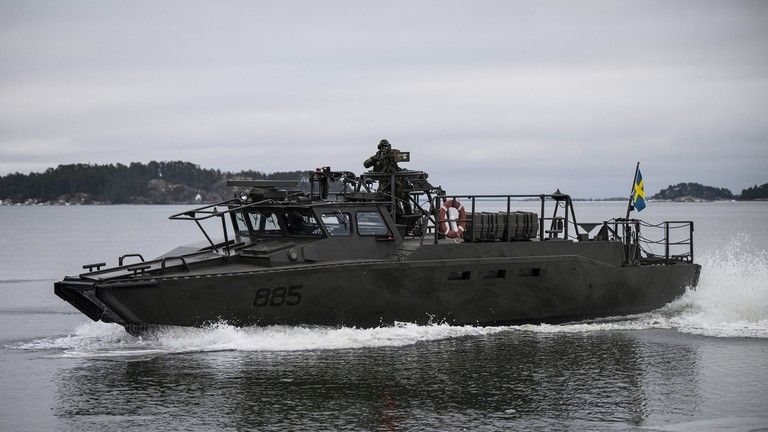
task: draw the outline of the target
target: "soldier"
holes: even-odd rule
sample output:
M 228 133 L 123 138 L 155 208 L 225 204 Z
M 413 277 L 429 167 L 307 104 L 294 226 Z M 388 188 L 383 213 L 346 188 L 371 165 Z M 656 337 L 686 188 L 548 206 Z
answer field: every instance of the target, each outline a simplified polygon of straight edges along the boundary
M 398 151 L 392 149 L 391 145 L 386 139 L 382 139 L 378 146 L 378 152 L 363 162 L 364 168 L 372 168 L 372 172 L 383 173 L 394 173 L 402 170 L 397 164 L 396 156 Z M 411 207 L 407 190 L 407 181 L 401 177 L 395 177 L 395 189 L 394 196 L 400 200 L 397 205 L 398 213 L 403 214 L 411 214 Z M 378 192 L 386 194 L 388 197 L 392 192 L 391 190 L 390 179 L 379 179 Z
M 380 141 L 378 148 L 378 152 L 366 160 L 363 164 L 365 168 L 369 168 L 373 167 L 373 172 L 396 172 L 401 170 L 397 164 L 394 152 L 392 152 L 391 144 L 385 139 Z

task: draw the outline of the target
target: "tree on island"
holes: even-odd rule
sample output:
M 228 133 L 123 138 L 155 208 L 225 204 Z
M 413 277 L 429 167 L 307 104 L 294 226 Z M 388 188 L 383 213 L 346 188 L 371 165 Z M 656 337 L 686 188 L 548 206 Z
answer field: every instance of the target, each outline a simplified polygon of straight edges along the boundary
M 734 199 L 732 192 L 728 189 L 702 185 L 698 183 L 680 183 L 676 185 L 671 185 L 652 196 L 651 199 L 666 200 L 672 200 L 690 198 L 705 200 L 711 200 Z
M 768 199 L 768 183 L 759 186 L 758 185 L 742 190 L 741 197 L 739 197 L 743 200 Z
M 97 202 L 114 203 L 192 203 L 199 192 L 206 202 L 218 201 L 232 196 L 231 188 L 226 187 L 225 180 L 232 178 L 265 179 L 303 179 L 305 184 L 311 173 L 303 171 L 278 172 L 269 174 L 251 170 L 234 173 L 202 168 L 194 163 L 180 161 L 160 162 L 152 161 L 146 164 L 141 163 L 97 165 L 93 164 L 70 164 L 48 169 L 42 173 L 0 175 L 0 200 L 19 202 L 27 201 L 81 203 Z

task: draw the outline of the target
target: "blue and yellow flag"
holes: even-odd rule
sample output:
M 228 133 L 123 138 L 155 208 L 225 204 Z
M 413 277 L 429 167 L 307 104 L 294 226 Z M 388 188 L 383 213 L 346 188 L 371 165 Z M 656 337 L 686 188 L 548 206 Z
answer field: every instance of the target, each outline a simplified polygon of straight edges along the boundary
M 643 181 L 641 173 L 639 169 L 637 169 L 632 192 L 631 201 L 632 207 L 639 212 L 643 210 L 646 207 Z

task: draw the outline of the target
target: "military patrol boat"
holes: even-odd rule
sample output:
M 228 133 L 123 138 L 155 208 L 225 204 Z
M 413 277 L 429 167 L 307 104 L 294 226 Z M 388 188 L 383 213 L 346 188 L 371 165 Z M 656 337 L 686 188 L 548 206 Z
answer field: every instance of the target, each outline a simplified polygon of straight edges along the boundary
M 562 193 L 523 195 L 451 195 L 429 183 L 426 172 L 401 169 L 398 163 L 410 160 L 410 153 L 397 151 L 383 140 L 378 152 L 364 164 L 373 169 L 361 175 L 324 168 L 315 171 L 304 191 L 282 181 L 233 180 L 228 183 L 239 190 L 234 199 L 177 213 L 169 219 L 192 221 L 199 226 L 207 242 L 202 246 L 182 246 L 148 262 L 139 253 L 121 256 L 113 268 L 103 262 L 84 265 L 86 272 L 55 283 L 55 293 L 93 320 L 121 324 L 133 335 L 158 326 L 201 326 L 221 320 L 234 325 L 311 325 L 372 327 L 400 322 L 490 325 L 568 321 L 645 312 L 661 307 L 697 284 L 701 267 L 693 262 L 692 221 L 671 221 L 652 225 L 637 219 L 621 218 L 589 223 L 577 222 L 570 196 Z M 201 222 L 220 219 L 223 239 L 213 239 Z M 532 203 L 540 213 L 517 211 L 515 207 Z M 658 231 L 660 239 L 652 240 L 652 231 Z

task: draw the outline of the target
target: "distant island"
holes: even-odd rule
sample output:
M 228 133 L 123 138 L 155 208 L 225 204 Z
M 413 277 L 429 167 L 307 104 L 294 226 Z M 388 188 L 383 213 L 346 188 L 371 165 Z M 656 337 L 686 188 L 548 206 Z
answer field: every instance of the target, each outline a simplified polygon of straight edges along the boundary
M 190 162 L 176 161 L 160 162 L 152 161 L 146 164 L 135 162 L 128 164 L 66 164 L 38 173 L 23 174 L 17 173 L 0 176 L 0 204 L 8 205 L 23 204 L 71 205 L 86 204 L 182 204 L 219 202 L 233 197 L 233 191 L 225 182 L 231 179 L 243 179 L 300 180 L 300 188 L 308 192 L 310 171 L 292 171 L 268 173 L 257 171 L 224 172 L 212 169 L 206 169 Z M 751 187 L 743 190 L 741 196 L 736 196 L 728 189 L 702 185 L 698 183 L 680 183 L 668 187 L 649 197 L 650 199 L 682 202 L 724 200 L 768 200 L 768 183 Z M 579 200 L 592 201 L 626 200 L 626 197 Z
M 743 190 L 740 198 L 743 200 L 768 200 L 768 182 L 759 186 L 757 185 Z
M 193 163 L 180 161 L 160 162 L 153 161 L 146 164 L 136 162 L 128 164 L 68 164 L 49 169 L 42 173 L 19 174 L 15 173 L 0 177 L 0 201 L 4 204 L 40 204 L 61 205 L 84 204 L 179 204 L 219 202 L 233 197 L 233 189 L 225 185 L 228 179 L 240 179 L 301 180 L 303 189 L 308 189 L 310 172 L 304 171 L 277 172 L 268 174 L 257 171 L 223 172 L 219 170 L 205 169 Z
M 727 200 L 736 199 L 730 189 L 707 186 L 697 183 L 680 183 L 676 185 L 671 185 L 649 198 L 656 200 L 679 201 L 704 201 Z
M 755 186 L 742 190 L 741 195 L 735 195 L 728 189 L 702 185 L 698 183 L 679 183 L 675 185 L 671 185 L 649 198 L 656 200 L 661 200 L 681 202 L 706 201 L 727 200 L 768 200 L 768 183 L 759 186 Z

